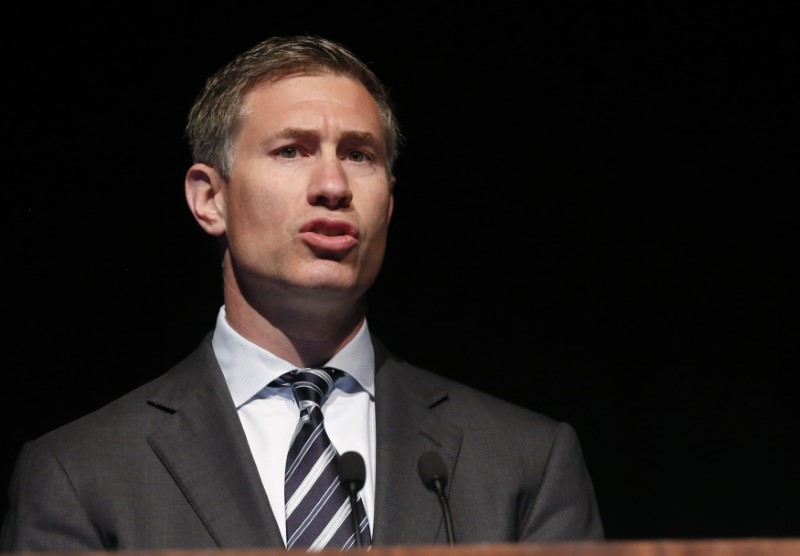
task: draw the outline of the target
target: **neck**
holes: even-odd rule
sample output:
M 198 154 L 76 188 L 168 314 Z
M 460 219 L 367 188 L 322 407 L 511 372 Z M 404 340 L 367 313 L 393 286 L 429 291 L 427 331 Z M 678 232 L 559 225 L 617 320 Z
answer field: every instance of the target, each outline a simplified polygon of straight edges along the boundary
M 299 367 L 309 367 L 323 365 L 358 333 L 365 319 L 365 302 L 363 297 L 355 300 L 345 300 L 327 299 L 323 302 L 311 295 L 307 296 L 278 291 L 263 293 L 256 296 L 244 296 L 235 279 L 225 271 L 224 299 L 227 321 L 231 327 L 248 340 Z

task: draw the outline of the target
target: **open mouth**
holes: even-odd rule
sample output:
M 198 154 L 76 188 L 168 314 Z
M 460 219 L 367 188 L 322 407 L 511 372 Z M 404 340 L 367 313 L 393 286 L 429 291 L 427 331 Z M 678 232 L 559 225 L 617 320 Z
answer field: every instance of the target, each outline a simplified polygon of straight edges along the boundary
M 345 221 L 319 218 L 308 222 L 301 230 L 300 234 L 304 242 L 316 252 L 340 255 L 346 253 L 358 243 L 358 233 L 355 227 Z

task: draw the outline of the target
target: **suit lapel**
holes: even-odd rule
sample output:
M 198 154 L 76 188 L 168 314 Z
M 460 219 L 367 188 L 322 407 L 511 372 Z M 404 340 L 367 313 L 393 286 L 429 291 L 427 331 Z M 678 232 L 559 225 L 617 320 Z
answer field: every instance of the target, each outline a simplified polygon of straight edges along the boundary
M 207 339 L 192 356 L 171 371 L 172 379 L 149 400 L 154 409 L 173 413 L 167 424 L 149 438 L 150 445 L 168 470 L 220 548 L 245 547 L 284 546 L 283 542 L 225 381 Z
M 429 386 L 421 376 L 417 377 L 413 368 L 391 359 L 382 346 L 376 345 L 376 425 L 377 447 L 375 510 L 373 542 L 377 545 L 404 544 L 431 544 L 444 541 L 443 517 L 437 496 L 423 485 L 417 471 L 417 461 L 424 452 L 432 450 L 440 453 L 452 478 L 461 442 L 462 431 L 456 426 L 438 417 L 433 410 L 434 405 L 446 402 L 447 395 L 445 391 Z
M 154 410 L 170 413 L 169 421 L 148 439 L 150 444 L 220 548 L 253 547 L 284 547 L 283 541 L 226 384 L 213 354 L 209 337 L 190 357 L 170 371 L 162 387 L 148 400 Z M 376 339 L 376 414 L 377 460 L 373 541 L 374 545 L 431 544 L 444 541 L 442 512 L 436 495 L 426 489 L 418 475 L 417 462 L 420 455 L 430 450 L 440 453 L 452 478 L 460 448 L 462 430 L 437 416 L 433 406 L 446 402 L 448 392 L 429 385 L 421 371 L 393 359 Z

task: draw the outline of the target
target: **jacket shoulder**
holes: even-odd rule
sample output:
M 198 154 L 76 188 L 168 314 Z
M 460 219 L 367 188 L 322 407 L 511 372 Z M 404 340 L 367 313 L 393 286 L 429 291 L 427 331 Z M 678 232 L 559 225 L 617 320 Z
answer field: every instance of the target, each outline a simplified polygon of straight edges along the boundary
M 54 452 L 81 454 L 92 453 L 99 449 L 114 450 L 123 447 L 133 439 L 143 439 L 172 412 L 172 408 L 160 407 L 156 401 L 166 391 L 171 399 L 188 398 L 203 382 L 204 378 L 212 374 L 218 367 L 211 346 L 209 334 L 189 355 L 159 376 L 148 381 L 102 406 L 74 420 L 64 424 L 36 438 L 33 442 Z

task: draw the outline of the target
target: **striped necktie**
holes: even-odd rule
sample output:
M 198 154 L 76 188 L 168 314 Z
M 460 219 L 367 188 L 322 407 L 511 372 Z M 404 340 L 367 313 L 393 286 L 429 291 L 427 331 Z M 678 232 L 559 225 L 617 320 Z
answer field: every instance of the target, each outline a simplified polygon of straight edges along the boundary
M 327 548 L 349 549 L 355 545 L 355 537 L 348 492 L 339 480 L 336 468 L 337 453 L 325 431 L 321 406 L 336 379 L 345 375 L 341 370 L 326 367 L 297 369 L 284 374 L 273 382 L 272 386 L 291 386 L 294 398 L 300 410 L 300 419 L 287 458 L 285 478 L 285 504 L 287 549 L 306 548 L 310 551 L 317 551 Z M 358 502 L 362 543 L 365 547 L 371 544 L 367 516 L 360 496 Z

